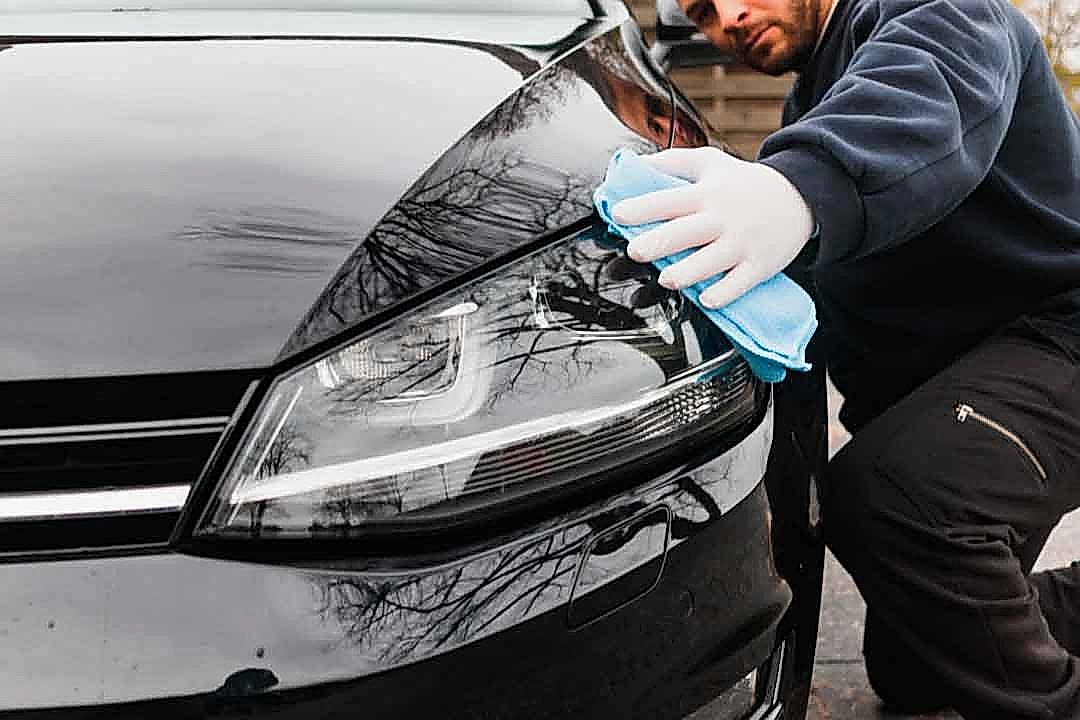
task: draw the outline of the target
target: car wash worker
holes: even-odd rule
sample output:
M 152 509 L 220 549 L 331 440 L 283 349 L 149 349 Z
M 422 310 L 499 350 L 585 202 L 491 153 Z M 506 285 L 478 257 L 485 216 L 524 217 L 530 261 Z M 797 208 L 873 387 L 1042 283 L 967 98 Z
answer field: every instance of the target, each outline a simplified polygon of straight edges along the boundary
M 833 378 L 846 399 L 841 418 L 855 438 L 832 461 L 823 503 L 826 542 L 856 582 L 868 605 L 863 652 L 871 684 L 888 705 L 913 713 L 950 706 L 977 720 L 1080 718 L 1080 565 L 1052 572 L 1030 572 L 1048 534 L 1064 514 L 1080 505 L 1080 127 L 1060 91 L 1037 31 L 1007 0 L 680 0 L 685 12 L 711 40 L 761 72 L 799 74 L 784 111 L 784 127 L 766 139 L 757 162 L 744 162 L 713 148 L 667 150 L 647 159 L 656 168 L 694 183 L 625 200 L 612 208 L 616 221 L 630 225 L 667 220 L 630 243 L 630 257 L 645 262 L 689 248 L 699 249 L 661 274 L 661 283 L 677 289 L 723 272 L 727 275 L 700 297 L 706 305 L 723 306 L 781 270 L 801 252 L 813 254 L 813 274 Z

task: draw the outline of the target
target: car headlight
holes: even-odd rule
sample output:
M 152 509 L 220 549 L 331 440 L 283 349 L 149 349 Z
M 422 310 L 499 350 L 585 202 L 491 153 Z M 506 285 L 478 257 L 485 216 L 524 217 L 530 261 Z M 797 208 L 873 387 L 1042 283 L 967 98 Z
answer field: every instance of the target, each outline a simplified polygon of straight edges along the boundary
M 195 532 L 201 537 L 336 538 L 390 531 L 443 529 L 496 515 L 508 509 L 578 491 L 619 476 L 640 481 L 641 463 L 696 438 L 715 441 L 719 431 L 754 414 L 760 387 L 728 343 L 689 302 L 656 284 L 652 268 L 628 261 L 614 237 L 592 229 L 554 243 L 430 303 L 276 380 L 266 395 Z

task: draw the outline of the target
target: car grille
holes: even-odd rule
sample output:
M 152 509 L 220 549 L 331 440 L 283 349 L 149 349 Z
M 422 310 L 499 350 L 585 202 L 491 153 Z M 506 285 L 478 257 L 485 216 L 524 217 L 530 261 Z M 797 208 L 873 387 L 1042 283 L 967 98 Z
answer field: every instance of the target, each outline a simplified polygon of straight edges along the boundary
M 67 554 L 161 547 L 168 540 L 190 488 L 203 469 L 255 376 L 247 371 L 55 381 L 32 381 L 0 385 L 4 402 L 0 414 L 0 559 L 32 554 Z

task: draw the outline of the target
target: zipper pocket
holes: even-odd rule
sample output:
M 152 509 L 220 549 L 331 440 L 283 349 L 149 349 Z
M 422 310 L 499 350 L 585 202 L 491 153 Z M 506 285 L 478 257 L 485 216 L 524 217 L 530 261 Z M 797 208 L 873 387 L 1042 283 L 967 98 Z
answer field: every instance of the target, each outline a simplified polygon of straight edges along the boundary
M 1045 481 L 1048 476 L 1042 465 L 1034 454 L 1019 436 L 1004 426 L 992 419 L 975 411 L 972 406 L 958 402 L 954 408 L 957 422 L 964 423 L 970 418 L 994 430 L 1012 442 L 1030 461 L 1034 466 L 1041 478 Z

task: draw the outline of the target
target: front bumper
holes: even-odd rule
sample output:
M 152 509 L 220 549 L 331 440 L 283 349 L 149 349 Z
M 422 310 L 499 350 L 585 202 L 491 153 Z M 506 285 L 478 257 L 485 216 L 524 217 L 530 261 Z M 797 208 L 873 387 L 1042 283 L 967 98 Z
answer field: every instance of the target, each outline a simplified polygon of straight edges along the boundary
M 454 559 L 311 568 L 230 561 L 174 553 L 0 566 L 0 668 L 0 708 L 36 717 L 195 717 L 264 714 L 280 717 L 464 718 L 595 717 L 678 718 L 711 699 L 766 662 L 780 642 L 792 638 L 791 586 L 777 573 L 764 475 L 773 429 L 771 409 L 765 420 L 728 451 L 703 465 L 666 474 L 603 502 Z

